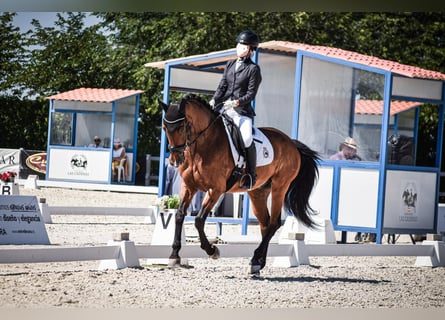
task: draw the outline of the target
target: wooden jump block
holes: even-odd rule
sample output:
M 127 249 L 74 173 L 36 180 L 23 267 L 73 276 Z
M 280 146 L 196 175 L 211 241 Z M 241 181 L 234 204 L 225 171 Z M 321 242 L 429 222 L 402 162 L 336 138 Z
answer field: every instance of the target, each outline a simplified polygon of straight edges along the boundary
M 426 240 L 429 241 L 442 241 L 443 235 L 441 234 L 427 234 Z
M 112 237 L 112 240 L 115 241 L 128 241 L 129 239 L 129 233 L 127 232 L 122 232 L 120 233 L 114 233 Z
M 288 239 L 291 240 L 301 240 L 301 241 L 305 239 L 305 235 L 304 233 L 294 232 L 289 232 L 288 235 Z

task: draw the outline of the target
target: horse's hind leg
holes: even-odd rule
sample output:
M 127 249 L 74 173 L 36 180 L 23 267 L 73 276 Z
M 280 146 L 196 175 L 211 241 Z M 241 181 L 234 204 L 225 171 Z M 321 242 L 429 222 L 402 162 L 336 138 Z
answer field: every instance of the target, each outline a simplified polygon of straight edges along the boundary
M 259 221 L 262 235 L 262 241 L 255 251 L 250 263 L 251 265 L 251 274 L 259 274 L 259 271 L 265 267 L 266 263 L 268 247 L 272 238 L 281 225 L 281 206 L 279 206 L 281 194 L 278 195 L 278 200 L 276 193 L 272 192 L 272 201 L 271 210 L 272 214 L 270 217 L 267 205 L 267 198 L 270 192 L 270 188 L 264 190 L 259 189 L 249 192 L 249 196 L 251 201 L 253 211 Z

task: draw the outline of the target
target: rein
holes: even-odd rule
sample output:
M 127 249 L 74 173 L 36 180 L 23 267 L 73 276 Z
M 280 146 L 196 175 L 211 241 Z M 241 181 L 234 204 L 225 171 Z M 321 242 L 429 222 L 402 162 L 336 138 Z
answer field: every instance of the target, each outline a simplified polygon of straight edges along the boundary
M 197 135 L 194 139 L 190 141 L 190 126 L 188 122 L 186 121 L 185 117 L 177 119 L 174 121 L 167 121 L 164 119 L 167 123 L 177 123 L 181 121 L 185 121 L 185 128 L 186 142 L 183 144 L 176 146 L 174 146 L 168 145 L 168 149 L 172 152 L 180 153 L 184 153 L 187 147 L 191 147 L 208 129 L 216 123 L 216 122 L 222 115 L 220 112 L 217 117 L 210 122 L 208 126 Z
M 221 116 L 221 114 L 219 114 L 208 126 L 195 137 L 191 142 L 187 144 L 187 146 L 191 146 L 213 125 Z

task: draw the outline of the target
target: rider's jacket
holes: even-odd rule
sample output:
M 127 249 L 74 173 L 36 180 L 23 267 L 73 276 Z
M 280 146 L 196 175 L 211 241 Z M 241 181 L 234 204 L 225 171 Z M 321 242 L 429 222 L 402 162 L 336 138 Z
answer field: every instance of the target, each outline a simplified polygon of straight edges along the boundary
M 261 74 L 260 67 L 251 60 L 249 56 L 242 61 L 237 70 L 235 70 L 237 59 L 227 62 L 222 78 L 213 97 L 215 101 L 215 106 L 227 100 L 239 100 L 240 102 L 239 106 L 234 108 L 239 114 L 251 117 L 255 116 L 255 112 L 251 106 L 251 102 L 255 97 L 262 79 Z

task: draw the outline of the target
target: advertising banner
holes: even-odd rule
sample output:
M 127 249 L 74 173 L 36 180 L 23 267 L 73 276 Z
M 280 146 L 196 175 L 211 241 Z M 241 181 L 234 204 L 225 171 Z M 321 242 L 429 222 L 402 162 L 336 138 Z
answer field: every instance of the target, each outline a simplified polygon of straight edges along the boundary
M 27 179 L 29 175 L 38 175 L 39 179 L 45 180 L 46 170 L 46 152 L 37 150 L 23 150 L 22 148 L 20 155 L 20 172 L 19 174 L 21 179 Z
M 18 149 L 0 149 L 0 173 L 3 172 L 10 171 L 14 172 L 19 173 L 20 165 L 20 150 Z
M 387 182 L 385 198 L 384 228 L 407 229 L 413 230 L 420 229 L 434 229 L 434 216 L 436 204 L 435 197 L 437 174 L 426 172 L 400 171 L 389 170 L 387 173 Z
M 50 164 L 48 176 L 49 179 L 70 180 L 104 182 L 108 182 L 111 169 L 111 164 L 110 151 L 108 150 L 101 151 L 93 150 L 92 151 L 80 149 L 58 149 L 52 148 L 49 157 Z
M 0 244 L 50 244 L 48 236 L 38 203 L 36 196 L 26 196 L 0 195 Z

